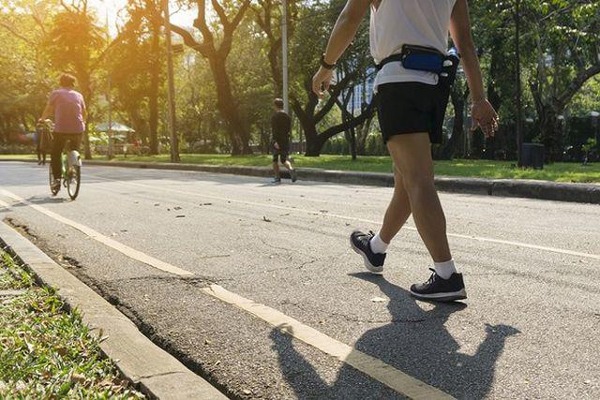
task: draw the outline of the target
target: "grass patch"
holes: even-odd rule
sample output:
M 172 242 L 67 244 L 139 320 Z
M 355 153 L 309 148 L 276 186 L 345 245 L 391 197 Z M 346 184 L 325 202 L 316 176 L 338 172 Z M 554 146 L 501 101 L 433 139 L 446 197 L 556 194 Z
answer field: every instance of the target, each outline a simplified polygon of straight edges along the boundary
M 546 164 L 543 170 L 526 169 L 516 168 L 515 161 L 472 160 L 465 160 L 458 159 L 449 161 L 445 160 L 435 162 L 435 175 L 444 176 L 496 179 L 527 179 L 559 182 L 600 183 L 600 163 L 594 163 L 584 166 L 578 163 L 558 163 Z M 356 161 L 352 161 L 350 156 L 324 155 L 317 157 L 306 157 L 302 155 L 294 155 L 293 160 L 296 167 L 301 168 L 313 168 L 330 170 L 380 172 L 388 173 L 392 171 L 390 156 L 359 156 Z M 242 166 L 258 166 L 269 167 L 271 163 L 271 155 L 258 155 L 234 156 L 219 154 L 181 154 L 181 163 L 213 165 Z M 154 156 L 119 156 L 114 159 L 120 161 L 132 161 L 164 163 L 171 161 L 168 154 Z M 34 155 L 28 156 L 19 156 L 19 159 L 34 159 Z M 4 158 L 9 158 L 9 156 L 0 156 L 0 160 Z M 95 157 L 103 161 L 106 157 Z
M 600 163 L 595 163 L 584 166 L 578 163 L 554 163 L 545 165 L 543 170 L 525 169 L 517 168 L 514 161 L 466 160 L 456 159 L 435 161 L 435 167 L 436 175 L 445 176 L 497 179 L 528 179 L 558 182 L 600 183 Z M 317 157 L 306 157 L 302 155 L 293 155 L 294 165 L 299 168 L 311 168 L 350 171 L 381 172 L 388 173 L 392 171 L 392 164 L 389 156 L 360 156 L 355 162 L 348 156 L 324 155 Z M 263 166 L 267 167 L 271 165 L 271 156 L 265 155 L 235 156 L 210 154 L 181 154 L 181 163 L 214 165 Z M 126 158 L 119 156 L 115 160 L 123 161 L 162 162 L 170 162 L 169 154 L 155 156 L 130 156 Z
M 102 355 L 99 345 L 101 340 L 92 335 L 88 327 L 82 322 L 80 314 L 75 310 L 69 313 L 65 312 L 63 302 L 52 289 L 35 286 L 33 276 L 17 265 L 7 253 L 0 249 L 0 290 L 15 289 L 22 289 L 25 293 L 15 296 L 0 297 L 0 346 L 3 350 L 0 354 L 0 398 L 33 398 L 37 399 L 66 398 L 107 399 L 134 399 L 145 398 L 142 394 L 131 389 L 129 383 L 120 377 L 113 362 Z

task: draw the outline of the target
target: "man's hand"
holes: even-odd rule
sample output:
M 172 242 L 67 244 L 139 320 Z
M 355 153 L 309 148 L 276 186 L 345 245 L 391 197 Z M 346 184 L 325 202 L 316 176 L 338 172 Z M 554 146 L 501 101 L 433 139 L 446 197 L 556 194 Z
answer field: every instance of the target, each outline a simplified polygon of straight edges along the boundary
M 486 98 L 473 103 L 471 111 L 472 119 L 472 125 L 471 130 L 476 130 L 479 126 L 486 137 L 493 137 L 498 128 L 499 116 Z
M 275 143 L 274 141 L 273 146 L 276 150 L 279 150 L 280 148 L 279 144 L 276 142 Z
M 333 75 L 333 70 L 328 69 L 321 67 L 313 77 L 312 84 L 312 90 L 319 98 L 323 98 L 325 93 L 329 90 Z

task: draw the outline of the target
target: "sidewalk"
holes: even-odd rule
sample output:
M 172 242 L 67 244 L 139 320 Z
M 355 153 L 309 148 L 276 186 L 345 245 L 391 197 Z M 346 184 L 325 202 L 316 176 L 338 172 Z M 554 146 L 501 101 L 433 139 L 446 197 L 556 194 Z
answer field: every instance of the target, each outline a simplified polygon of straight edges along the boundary
M 134 384 L 137 389 L 151 398 L 180 400 L 185 399 L 222 400 L 228 398 L 202 378 L 191 371 L 175 358 L 157 346 L 141 333 L 134 324 L 107 301 L 60 266 L 28 240 L 0 220 L 0 246 L 22 265 L 28 268 L 43 285 L 57 289 L 59 295 L 71 310 L 78 309 L 82 314 L 83 322 L 89 326 L 93 332 L 107 338 L 99 344 L 104 355 L 114 360 L 119 370 L 124 377 Z
M 478 178 L 444 177 L 440 176 L 435 178 L 436 187 L 441 191 L 447 192 L 510 197 L 516 197 L 570 202 L 600 204 L 600 184 L 566 183 L 559 183 L 534 180 L 484 179 Z M 196 171 L 265 177 L 272 177 L 272 171 L 270 167 L 219 166 L 190 164 L 130 162 L 91 160 L 85 164 L 134 168 L 179 170 Z M 309 168 L 299 168 L 298 173 L 299 180 L 307 180 L 348 184 L 354 184 L 393 187 L 393 173 L 379 173 L 344 171 L 325 170 Z M 283 171 L 282 176 L 286 177 L 287 172 Z

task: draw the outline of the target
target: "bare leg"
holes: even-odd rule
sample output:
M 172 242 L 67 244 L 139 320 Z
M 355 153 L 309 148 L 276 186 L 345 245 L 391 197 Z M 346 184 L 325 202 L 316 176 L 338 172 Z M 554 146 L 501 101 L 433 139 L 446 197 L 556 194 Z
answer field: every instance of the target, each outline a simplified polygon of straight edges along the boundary
M 446 233 L 446 220 L 434 185 L 433 170 L 429 138 L 427 133 L 417 133 L 413 134 L 405 134 L 392 136 L 387 143 L 387 147 L 396 167 L 400 171 L 410 206 L 417 229 L 434 262 L 444 262 L 452 259 Z M 387 231 L 391 234 L 397 225 L 391 224 Z
M 379 233 L 380 237 L 384 242 L 389 244 L 405 223 L 411 213 L 411 209 L 408 195 L 404 186 L 404 182 L 400 170 L 394 165 L 394 179 L 395 183 L 393 196 L 388 206 L 383 220 L 383 224 Z
M 290 161 L 288 160 L 287 159 L 284 163 L 284 165 L 288 171 L 289 169 L 290 171 L 294 169 L 292 166 Z
M 280 176 L 280 170 L 279 166 L 278 161 L 274 161 L 273 163 L 273 167 L 274 173 L 275 178 L 279 178 Z

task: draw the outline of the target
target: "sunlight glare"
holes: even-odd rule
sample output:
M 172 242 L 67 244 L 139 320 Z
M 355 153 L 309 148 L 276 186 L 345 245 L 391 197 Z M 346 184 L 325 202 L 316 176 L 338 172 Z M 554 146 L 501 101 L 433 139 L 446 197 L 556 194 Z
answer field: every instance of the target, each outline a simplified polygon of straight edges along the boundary
M 104 24 L 107 23 L 111 34 L 112 35 L 116 33 L 117 29 L 116 27 L 122 25 L 123 21 L 119 20 L 118 13 L 124 8 L 127 3 L 127 0 L 88 0 L 89 7 L 94 9 L 97 13 L 99 21 Z M 170 1 L 171 21 L 172 23 L 188 27 L 192 26 L 193 22 L 197 15 L 196 10 L 181 10 L 177 7 L 172 7 Z

